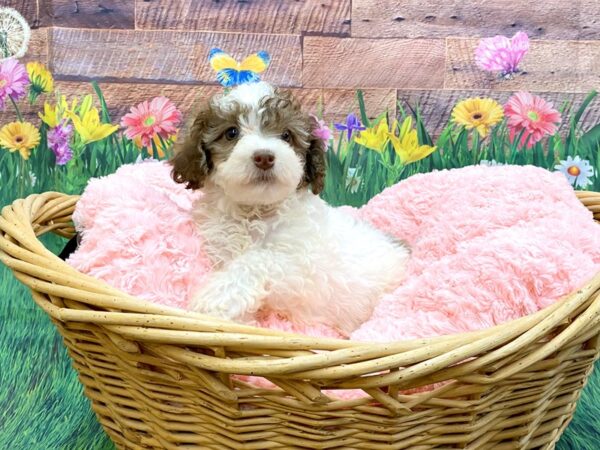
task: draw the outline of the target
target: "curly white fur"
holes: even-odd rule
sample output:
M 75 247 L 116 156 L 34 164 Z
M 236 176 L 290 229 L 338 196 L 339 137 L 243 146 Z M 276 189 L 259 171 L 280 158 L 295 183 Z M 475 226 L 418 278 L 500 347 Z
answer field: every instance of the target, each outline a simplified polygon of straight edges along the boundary
M 193 309 L 220 317 L 250 321 L 253 314 L 262 306 L 277 311 L 299 323 L 321 322 L 336 325 L 343 333 L 349 333 L 369 318 L 374 307 L 383 294 L 398 285 L 403 275 L 409 253 L 406 247 L 392 242 L 387 236 L 341 211 L 331 207 L 318 197 L 307 191 L 299 192 L 272 209 L 263 207 L 245 208 L 232 203 L 218 191 L 208 191 L 196 205 L 195 216 L 206 243 L 206 250 L 218 269 L 192 300 Z
M 244 102 L 251 110 L 239 121 L 241 125 L 240 138 L 226 161 L 220 162 L 204 185 L 204 194 L 194 207 L 194 217 L 205 240 L 206 250 L 216 269 L 207 282 L 194 296 L 191 303 L 192 309 L 220 317 L 251 322 L 253 314 L 263 307 L 279 312 L 299 323 L 321 322 L 334 325 L 344 333 L 349 333 L 369 318 L 374 307 L 383 294 L 398 285 L 403 275 L 409 253 L 406 247 L 338 209 L 332 208 L 306 188 L 299 188 L 303 175 L 303 163 L 293 147 L 276 136 L 265 135 L 260 128 L 260 98 L 273 93 L 273 89 L 261 82 L 251 89 L 246 86 L 237 89 L 220 100 L 224 108 L 228 107 L 229 102 Z M 252 154 L 265 149 L 275 155 L 275 165 L 272 170 L 272 180 L 264 183 L 253 183 L 257 170 L 252 161 Z

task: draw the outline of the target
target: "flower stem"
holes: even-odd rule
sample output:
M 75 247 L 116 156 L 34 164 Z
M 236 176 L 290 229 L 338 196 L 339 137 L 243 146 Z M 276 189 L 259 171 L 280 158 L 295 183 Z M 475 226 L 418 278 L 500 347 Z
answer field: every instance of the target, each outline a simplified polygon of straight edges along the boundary
M 23 198 L 24 193 L 25 173 L 25 164 L 26 162 L 24 158 L 20 155 L 19 162 L 19 181 L 18 194 L 18 198 Z
M 20 122 L 24 122 L 23 117 L 16 103 L 12 97 L 12 96 L 9 95 L 8 97 L 9 97 L 13 105 L 16 112 L 17 117 Z

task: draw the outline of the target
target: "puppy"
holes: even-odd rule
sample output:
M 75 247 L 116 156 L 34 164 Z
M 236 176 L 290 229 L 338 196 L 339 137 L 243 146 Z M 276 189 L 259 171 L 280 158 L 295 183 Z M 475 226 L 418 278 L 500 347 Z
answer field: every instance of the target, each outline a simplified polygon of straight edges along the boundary
M 323 190 L 326 170 L 324 142 L 312 135 L 316 122 L 303 112 L 290 92 L 275 89 L 267 83 L 242 84 L 225 94 L 215 96 L 199 111 L 186 141 L 178 147 L 171 162 L 173 179 L 191 189 L 202 189 L 203 195 L 193 206 L 193 215 L 203 239 L 206 251 L 214 266 L 214 271 L 191 299 L 191 309 L 214 316 L 252 323 L 253 316 L 260 308 L 267 308 L 305 325 L 319 322 L 335 326 L 341 333 L 348 334 L 369 318 L 375 305 L 382 295 L 399 285 L 410 253 L 406 247 L 341 210 L 329 206 L 317 195 Z

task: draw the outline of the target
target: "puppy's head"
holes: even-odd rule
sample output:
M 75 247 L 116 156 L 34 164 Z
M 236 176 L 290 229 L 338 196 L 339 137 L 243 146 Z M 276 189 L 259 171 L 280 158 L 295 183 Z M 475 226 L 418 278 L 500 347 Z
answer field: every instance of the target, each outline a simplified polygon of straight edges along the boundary
M 234 202 L 246 205 L 267 205 L 279 202 L 295 192 L 310 185 L 313 193 L 319 194 L 324 186 L 325 168 L 324 143 L 311 134 L 317 125 L 314 119 L 302 112 L 299 104 L 289 92 L 275 89 L 265 82 L 238 86 L 227 94 L 214 96 L 199 112 L 194 122 L 189 136 L 176 150 L 176 154 L 171 161 L 173 179 L 179 183 L 185 183 L 188 189 L 198 189 L 209 183 L 218 186 Z

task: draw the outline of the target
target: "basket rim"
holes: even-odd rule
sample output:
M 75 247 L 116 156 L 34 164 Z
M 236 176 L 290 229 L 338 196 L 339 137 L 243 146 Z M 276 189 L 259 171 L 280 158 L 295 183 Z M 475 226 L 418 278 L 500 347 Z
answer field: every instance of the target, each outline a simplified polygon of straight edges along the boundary
M 337 356 L 341 361 L 352 360 L 353 355 L 360 355 L 364 359 L 372 353 L 388 359 L 399 352 L 439 351 L 442 356 L 458 351 L 467 344 L 476 347 L 478 342 L 498 341 L 489 348 L 512 344 L 512 337 L 519 339 L 529 332 L 528 337 L 540 336 L 547 324 L 559 322 L 561 318 L 580 310 L 584 304 L 595 311 L 579 326 L 600 325 L 600 272 L 583 286 L 535 313 L 482 330 L 402 341 L 370 342 L 345 339 L 316 337 L 240 324 L 234 322 L 180 309 L 158 305 L 122 292 L 103 281 L 79 272 L 51 252 L 39 241 L 38 236 L 50 231 L 66 237 L 74 231 L 71 220 L 71 215 L 80 196 L 51 192 L 33 194 L 3 207 L 0 217 L 0 260 L 11 269 L 17 278 L 31 289 L 35 302 L 54 319 L 63 322 L 91 322 L 103 325 L 129 340 L 153 342 L 157 345 L 204 345 L 218 338 L 221 345 L 236 346 L 255 346 L 272 349 L 325 350 L 336 351 L 323 354 L 313 354 L 312 362 L 302 373 L 306 376 L 313 373 L 319 356 L 333 363 Z M 61 296 L 76 300 L 80 299 L 105 311 L 73 309 L 66 305 L 58 306 L 47 300 L 52 296 Z M 585 191 L 575 193 L 586 207 L 590 202 L 600 206 L 600 193 Z M 234 364 L 218 363 L 223 371 L 242 373 L 239 369 L 243 366 L 237 359 Z M 285 372 L 290 368 L 284 364 L 274 364 L 269 373 Z M 159 339 L 148 337 L 148 330 L 161 335 Z M 463 351 L 457 357 L 465 359 Z M 215 361 L 209 361 L 211 368 Z M 176 359 L 183 356 L 172 355 Z

